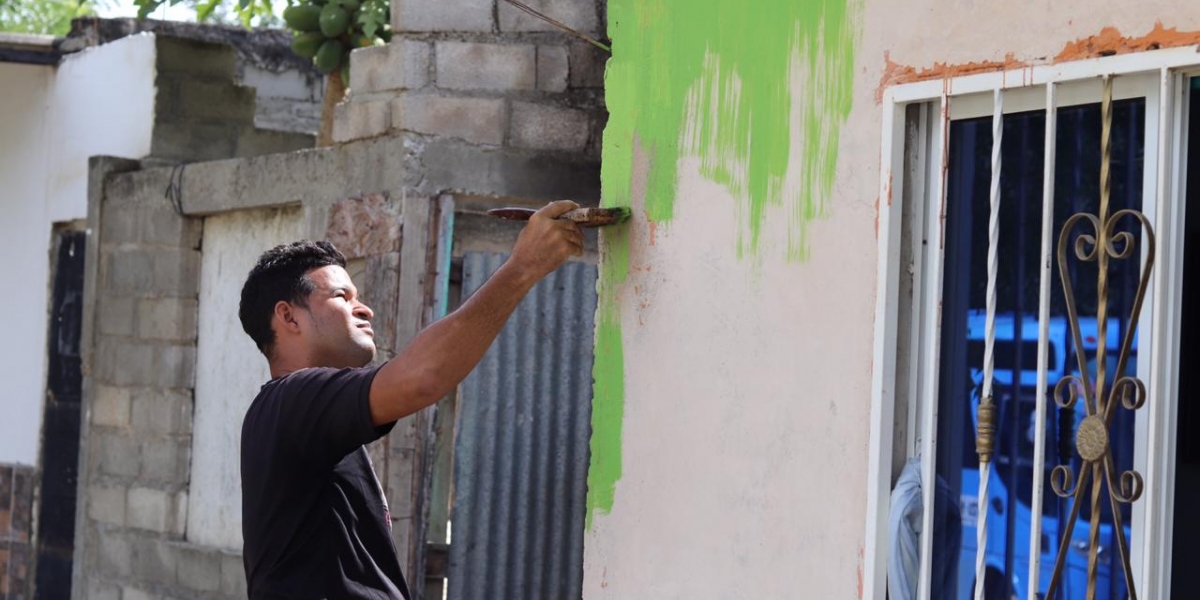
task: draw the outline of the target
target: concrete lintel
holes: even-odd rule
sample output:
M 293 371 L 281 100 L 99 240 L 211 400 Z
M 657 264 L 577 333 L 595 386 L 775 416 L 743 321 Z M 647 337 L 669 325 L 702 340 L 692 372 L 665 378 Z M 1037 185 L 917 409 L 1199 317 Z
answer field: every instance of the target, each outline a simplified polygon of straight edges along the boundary
M 206 216 L 230 211 L 296 205 L 328 205 L 349 195 L 398 190 L 404 187 L 403 155 L 405 151 L 402 139 L 394 137 L 360 141 L 331 148 L 316 149 L 246 158 L 194 163 L 184 167 L 181 183 L 183 211 L 187 216 Z M 161 175 L 165 178 L 170 175 L 170 168 L 163 167 Z

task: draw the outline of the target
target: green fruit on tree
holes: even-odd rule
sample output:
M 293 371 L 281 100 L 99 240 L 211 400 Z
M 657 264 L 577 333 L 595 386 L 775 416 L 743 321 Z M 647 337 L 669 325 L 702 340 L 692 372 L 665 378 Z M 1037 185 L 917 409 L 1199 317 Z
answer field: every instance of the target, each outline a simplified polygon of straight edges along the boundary
M 313 58 L 325 40 L 324 35 L 317 30 L 312 32 L 306 32 L 297 34 L 292 41 L 291 48 L 296 55 L 307 58 Z
M 333 4 L 329 4 L 320 10 L 319 22 L 321 31 L 327 38 L 334 38 L 343 34 L 348 27 L 350 18 L 348 12 L 341 7 Z
M 285 9 L 283 13 L 283 17 L 288 27 L 294 31 L 305 32 L 312 32 L 320 30 L 320 18 L 322 10 L 320 7 L 311 5 L 294 5 Z
M 334 71 L 340 65 L 344 51 L 344 46 L 340 41 L 333 39 L 329 39 L 324 42 L 318 50 L 314 58 L 314 64 L 321 73 L 328 74 Z

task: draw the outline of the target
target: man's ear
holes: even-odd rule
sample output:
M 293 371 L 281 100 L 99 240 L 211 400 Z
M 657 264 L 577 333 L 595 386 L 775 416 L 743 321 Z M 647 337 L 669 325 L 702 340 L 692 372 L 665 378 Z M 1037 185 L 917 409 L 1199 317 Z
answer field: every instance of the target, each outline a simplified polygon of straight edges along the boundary
M 293 334 L 298 334 L 301 329 L 298 319 L 298 308 L 286 301 L 278 301 L 274 308 L 274 319 L 281 332 L 287 332 Z

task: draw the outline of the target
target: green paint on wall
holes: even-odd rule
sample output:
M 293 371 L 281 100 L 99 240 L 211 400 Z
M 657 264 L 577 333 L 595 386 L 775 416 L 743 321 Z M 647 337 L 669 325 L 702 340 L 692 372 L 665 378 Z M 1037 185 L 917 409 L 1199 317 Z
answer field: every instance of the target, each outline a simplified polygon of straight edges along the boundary
M 757 254 L 767 207 L 780 207 L 788 225 L 787 259 L 806 259 L 806 223 L 825 213 L 836 170 L 841 128 L 850 113 L 858 23 L 851 0 L 609 0 L 608 17 L 614 52 L 605 74 L 606 101 L 610 114 L 604 136 L 602 171 L 603 205 L 630 207 L 636 144 L 649 159 L 645 205 L 646 217 L 657 222 L 669 222 L 674 215 L 679 158 L 699 156 L 703 175 L 724 186 L 738 201 L 738 257 Z M 618 292 L 628 276 L 630 255 L 628 229 L 621 227 L 604 229 L 597 318 L 592 423 L 586 526 L 591 530 L 596 513 L 612 513 L 616 485 L 622 474 L 622 436 L 625 402 L 625 364 Z
M 648 218 L 658 222 L 671 221 L 675 209 L 678 160 L 684 156 L 699 156 L 703 175 L 725 186 L 739 202 L 739 256 L 757 253 L 767 207 L 780 205 L 789 225 L 787 258 L 800 261 L 806 257 L 805 231 L 808 221 L 825 214 L 836 171 L 840 132 L 852 105 L 855 48 L 858 34 L 857 16 L 848 0 L 609 0 L 608 16 L 614 52 L 606 73 L 606 101 L 611 115 L 604 136 L 602 179 L 606 205 L 628 206 L 635 135 L 650 154 L 645 205 Z
M 623 337 L 616 293 L 627 277 L 629 268 L 629 249 L 628 228 L 620 227 L 602 229 L 604 258 L 598 283 L 598 302 L 594 366 L 593 371 L 594 386 L 592 412 L 592 428 L 586 509 L 586 529 L 590 530 L 597 510 L 610 514 L 615 498 L 615 487 L 622 474 L 622 430 L 624 414 L 625 375 L 624 370 Z

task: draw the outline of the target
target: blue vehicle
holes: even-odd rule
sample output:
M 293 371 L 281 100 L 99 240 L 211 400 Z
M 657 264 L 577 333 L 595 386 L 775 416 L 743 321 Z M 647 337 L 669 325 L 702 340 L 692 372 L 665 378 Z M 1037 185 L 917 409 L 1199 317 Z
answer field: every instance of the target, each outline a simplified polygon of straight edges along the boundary
M 993 384 L 998 420 L 998 444 L 988 492 L 987 600 L 1026 597 L 1032 518 L 1032 476 L 1039 471 L 1045 480 L 1041 525 L 1039 593 L 1046 594 L 1065 527 L 1063 521 L 1069 513 L 1070 502 L 1058 498 L 1048 485 L 1048 475 L 1063 453 L 1056 440 L 1064 436 L 1056 432 L 1071 432 L 1069 446 L 1073 452 L 1075 426 L 1086 414 L 1083 402 L 1077 402 L 1073 411 L 1060 410 L 1054 403 L 1053 388 L 1065 374 L 1078 374 L 1078 365 L 1066 317 L 1052 317 L 1049 330 L 1046 463 L 1036 470 L 1033 461 L 1033 446 L 1036 435 L 1037 347 L 1039 325 L 1036 315 L 1025 315 L 1020 319 L 1023 356 L 1020 369 L 1015 369 L 1012 348 L 1016 323 L 1013 313 L 996 316 L 996 355 Z M 956 598 L 973 599 L 980 472 L 976 462 L 963 462 L 960 504 L 963 529 Z M 1085 502 L 1071 536 L 1061 587 L 1063 599 L 1084 598 L 1087 584 L 1089 505 Z M 1119 600 L 1127 598 L 1110 513 L 1101 512 L 1100 537 L 1103 547 L 1100 553 L 1097 598 Z M 972 382 L 969 441 L 975 438 L 976 417 L 982 385 L 981 355 L 985 332 L 985 314 L 981 311 L 968 312 L 968 347 L 972 348 L 970 365 Z M 1095 354 L 1098 347 L 1096 319 L 1081 319 L 1082 348 L 1094 379 Z M 1131 417 L 1116 420 L 1112 446 L 1125 449 L 1131 457 L 1134 436 Z M 1115 370 L 1121 332 L 1117 318 L 1109 321 L 1107 346 L 1109 374 Z M 1127 374 L 1135 371 L 1137 342 L 1135 338 Z M 1072 455 L 1072 469 L 1079 475 L 1080 461 Z M 1129 539 L 1129 515 L 1124 513 L 1125 535 Z M 1010 558 L 1013 572 L 1005 574 L 1006 558 Z M 1051 421 L 1073 419 L 1060 428 Z M 1014 432 L 1014 410 L 1021 429 Z M 1008 593 L 1002 591 L 1006 581 L 1011 588 Z M 1008 511 L 1016 511 L 1010 524 Z M 1009 449 L 1019 447 L 1015 457 Z M 1007 556 L 1011 541 L 1012 557 Z

